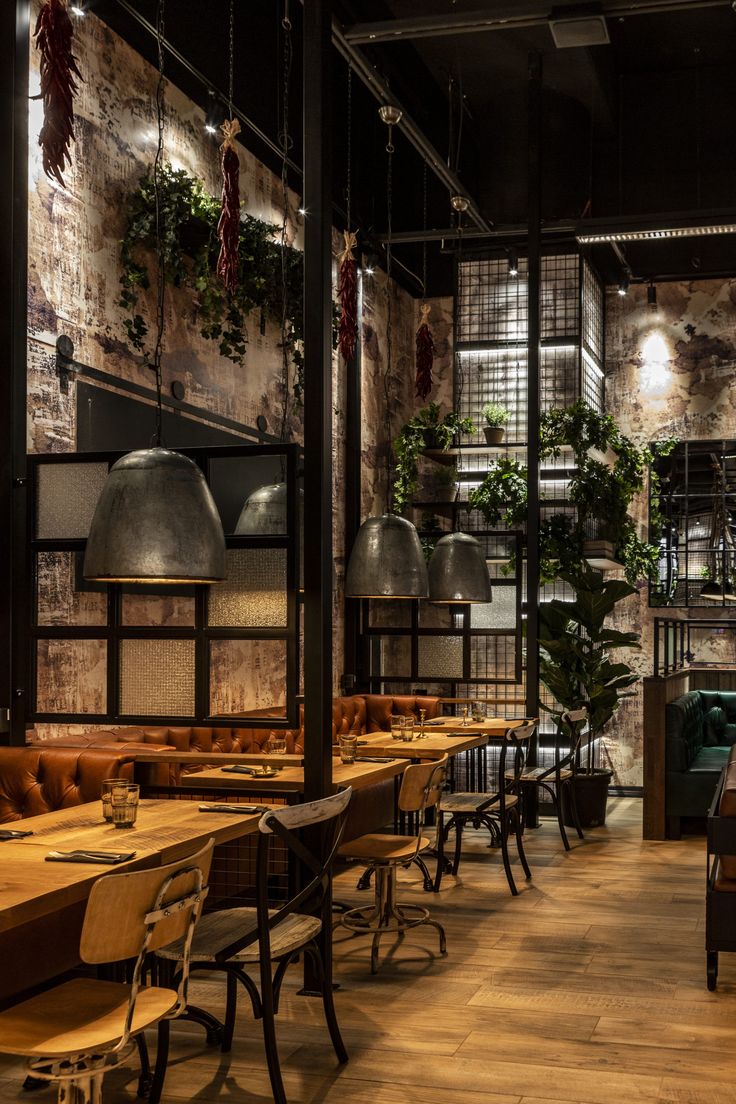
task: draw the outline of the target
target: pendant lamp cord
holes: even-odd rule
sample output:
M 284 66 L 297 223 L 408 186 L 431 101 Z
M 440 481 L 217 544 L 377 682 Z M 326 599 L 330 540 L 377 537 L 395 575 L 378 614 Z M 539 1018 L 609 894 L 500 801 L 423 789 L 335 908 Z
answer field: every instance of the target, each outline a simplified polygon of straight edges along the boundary
M 156 394 L 156 416 L 154 440 L 156 448 L 163 445 L 162 395 L 162 370 L 161 363 L 165 325 L 165 302 L 166 256 L 163 244 L 161 198 L 161 174 L 163 169 L 164 147 L 165 107 L 164 47 L 165 35 L 165 0 L 157 0 L 156 40 L 157 44 L 158 80 L 156 92 L 157 146 L 153 169 L 153 182 L 155 213 L 155 233 L 157 260 L 156 338 L 151 367 L 155 376 Z
M 392 139 L 393 126 L 389 124 L 389 135 L 386 147 L 387 155 L 386 197 L 387 223 L 386 252 L 386 272 L 387 276 L 386 287 L 387 309 L 386 338 L 386 367 L 383 378 L 385 406 L 386 456 L 386 513 L 392 513 L 393 498 L 392 483 L 392 451 L 391 382 L 392 360 L 392 291 L 391 286 L 392 264 L 392 189 L 393 159 L 394 147 Z
M 235 23 L 234 0 L 230 0 L 229 15 L 229 73 L 228 96 L 229 119 L 233 119 L 234 83 L 235 43 L 234 29 Z
M 285 0 L 283 16 L 281 22 L 283 34 L 281 120 L 279 139 L 282 153 L 281 170 L 282 216 L 280 239 L 281 261 L 281 308 L 280 331 L 282 362 L 282 408 L 280 434 L 280 441 L 286 442 L 288 434 L 289 395 L 289 350 L 287 237 L 289 206 L 288 165 L 289 152 L 293 143 L 289 133 L 289 101 L 291 73 L 293 61 L 292 26 L 289 14 L 289 0 Z M 286 460 L 282 456 L 282 470 Z
M 427 246 L 426 235 L 428 220 L 428 185 L 427 164 L 425 160 L 423 164 L 423 231 L 425 236 L 423 240 L 422 249 L 422 303 L 426 302 L 427 292 Z
M 352 225 L 351 212 L 352 188 L 352 63 L 349 59 L 347 66 L 347 88 L 346 92 L 347 108 L 346 163 L 346 188 L 345 192 L 346 206 L 346 217 L 347 231 L 351 230 Z
M 463 211 L 457 211 L 458 247 L 456 282 L 455 308 L 455 324 L 454 329 L 456 337 L 454 351 L 456 386 L 455 406 L 457 411 L 460 412 L 464 388 L 464 369 L 457 352 L 458 313 L 459 295 L 462 276 L 463 242 Z

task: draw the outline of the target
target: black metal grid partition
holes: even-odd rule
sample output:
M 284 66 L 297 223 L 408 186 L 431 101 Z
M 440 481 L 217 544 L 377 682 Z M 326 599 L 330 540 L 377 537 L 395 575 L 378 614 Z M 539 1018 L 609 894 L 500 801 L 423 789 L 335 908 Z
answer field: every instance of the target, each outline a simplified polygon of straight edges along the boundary
M 122 454 L 98 453 L 29 456 L 29 504 L 30 596 L 25 613 L 29 631 L 29 678 L 25 722 L 31 724 L 200 724 L 245 727 L 263 725 L 262 711 L 268 708 L 270 728 L 294 727 L 298 724 L 299 632 L 299 544 L 298 446 L 286 444 L 181 449 L 202 468 L 220 513 L 226 535 L 227 579 L 211 586 L 130 586 L 85 582 L 82 573 L 84 549 L 96 503 L 110 467 Z M 241 508 L 254 488 L 279 480 L 287 482 L 286 530 L 257 536 L 234 535 Z

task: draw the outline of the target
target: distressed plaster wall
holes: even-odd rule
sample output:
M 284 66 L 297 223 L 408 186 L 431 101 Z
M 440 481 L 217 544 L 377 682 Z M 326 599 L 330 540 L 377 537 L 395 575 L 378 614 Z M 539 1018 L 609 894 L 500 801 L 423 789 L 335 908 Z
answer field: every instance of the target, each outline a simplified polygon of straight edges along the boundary
M 37 139 L 42 120 L 39 101 L 30 101 L 29 224 L 28 449 L 38 453 L 76 450 L 76 379 L 60 381 L 55 368 L 55 341 L 62 332 L 71 336 L 78 361 L 123 380 L 151 387 L 153 381 L 140 356 L 128 345 L 119 306 L 119 242 L 124 230 L 126 198 L 152 162 L 155 150 L 154 97 L 157 73 L 134 51 L 93 14 L 76 21 L 77 51 L 84 76 L 76 106 L 76 141 L 65 190 L 50 182 L 42 173 Z M 268 323 L 262 335 L 257 315 L 250 320 L 247 359 L 243 368 L 220 356 L 214 343 L 200 337 L 191 296 L 183 291 L 168 289 L 163 374 L 165 392 L 175 378 L 185 385 L 187 402 L 253 427 L 263 413 L 271 431 L 278 432 L 283 400 L 278 328 Z M 203 112 L 170 83 L 166 91 L 166 158 L 200 178 L 212 195 L 219 192 L 218 145 L 205 133 Z M 385 356 L 386 278 L 379 270 L 365 296 L 362 324 L 364 346 L 365 505 L 376 496 L 377 381 Z M 216 707 L 223 711 L 242 709 L 245 700 L 262 705 L 283 698 L 280 670 L 265 646 L 263 656 L 241 648 L 215 656 Z M 344 501 L 345 367 L 336 355 L 333 361 L 333 471 L 335 586 L 333 596 L 335 689 L 343 668 Z M 72 564 L 63 557 L 43 564 L 43 602 L 49 624 L 80 623 L 94 615 L 94 599 L 74 593 Z M 242 205 L 250 213 L 280 225 L 282 197 L 280 180 L 240 146 Z M 395 371 L 399 377 L 398 417 L 409 402 L 416 309 L 413 298 L 392 284 Z M 130 605 L 131 624 L 180 624 L 191 616 L 185 601 L 137 598 Z M 43 670 L 43 693 L 54 703 L 76 669 L 70 647 L 50 649 Z M 290 192 L 287 234 L 289 242 L 301 246 L 297 196 Z M 99 657 L 89 657 L 89 698 L 100 708 Z M 292 410 L 288 426 L 295 440 L 302 440 L 301 413 Z M 93 710 L 82 688 L 76 698 L 81 713 Z M 31 91 L 37 90 L 36 54 L 32 49 Z M 304 540 L 311 539 L 308 518 Z
M 658 308 L 655 313 L 647 306 L 645 285 L 633 285 L 626 297 L 619 297 L 612 288 L 607 296 L 606 343 L 606 406 L 624 432 L 640 444 L 671 435 L 684 439 L 732 437 L 736 435 L 736 393 L 732 384 L 736 367 L 736 279 L 665 283 L 658 285 Z M 635 696 L 624 702 L 605 740 L 618 785 L 642 785 L 642 703 L 640 686 Z M 653 619 L 662 611 L 649 608 L 646 586 L 625 602 L 617 616 L 618 627 L 641 632 L 642 649 L 625 657 L 641 675 L 653 674 Z M 696 650 L 698 661 L 727 663 L 734 656 L 734 638 L 731 632 L 704 635 Z M 647 519 L 647 498 L 643 494 L 634 505 L 634 514 L 643 534 Z M 663 341 L 667 362 L 656 359 L 663 347 L 654 345 L 655 359 L 649 354 L 651 337 Z

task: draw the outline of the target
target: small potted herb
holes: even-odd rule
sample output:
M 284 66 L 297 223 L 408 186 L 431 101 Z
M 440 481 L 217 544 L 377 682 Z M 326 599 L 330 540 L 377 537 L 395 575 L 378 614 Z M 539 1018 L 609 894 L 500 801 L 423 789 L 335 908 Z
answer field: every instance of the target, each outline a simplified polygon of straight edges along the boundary
M 484 430 L 486 441 L 489 445 L 498 445 L 502 443 L 506 426 L 509 420 L 510 415 L 507 408 L 497 403 L 489 402 L 482 409 L 482 415 L 486 423 Z

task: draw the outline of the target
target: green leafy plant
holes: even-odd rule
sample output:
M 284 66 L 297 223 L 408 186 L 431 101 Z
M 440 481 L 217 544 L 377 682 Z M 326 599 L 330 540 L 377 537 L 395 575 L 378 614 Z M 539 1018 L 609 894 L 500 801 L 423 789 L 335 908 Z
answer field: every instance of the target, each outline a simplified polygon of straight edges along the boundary
M 221 201 L 209 195 L 200 181 L 182 169 L 166 165 L 161 170 L 160 203 L 163 250 L 167 282 L 176 287 L 187 288 L 192 293 L 195 314 L 202 337 L 216 342 L 221 355 L 242 365 L 248 341 L 247 322 L 249 312 L 260 310 L 262 319 L 281 323 L 283 306 L 282 271 L 282 247 L 276 238 L 279 228 L 246 213 L 241 217 L 237 292 L 230 296 L 217 276 L 216 265 L 219 252 L 217 229 Z M 149 358 L 147 343 L 149 325 L 139 306 L 140 295 L 150 287 L 149 265 L 155 263 L 156 235 L 155 201 L 152 171 L 145 174 L 127 200 L 127 224 L 120 251 L 121 268 L 119 305 L 127 312 L 123 324 L 132 347 Z M 284 254 L 287 349 L 296 369 L 295 398 L 300 402 L 303 391 L 303 253 L 287 245 Z
M 489 402 L 484 405 L 481 412 L 486 424 L 490 427 L 501 428 L 506 426 L 510 417 L 510 413 L 507 408 L 497 403 Z
M 502 522 L 510 529 L 522 525 L 526 519 L 528 495 L 528 469 L 513 457 L 500 457 L 489 471 L 480 485 L 469 494 L 468 511 L 477 510 L 481 513 L 488 525 L 493 527 Z
M 561 574 L 561 578 L 573 588 L 576 598 L 571 602 L 556 599 L 540 606 L 540 679 L 558 704 L 547 708 L 559 725 L 562 710 L 587 709 L 592 740 L 600 734 L 618 709 L 623 699 L 633 695 L 629 689 L 640 677 L 625 663 L 612 661 L 611 652 L 619 648 L 636 648 L 640 647 L 638 634 L 607 628 L 605 622 L 618 603 L 635 592 L 635 588 L 622 580 L 605 580 L 602 574 L 584 564 L 573 575 Z M 589 753 L 587 769 L 593 770 L 592 757 Z
M 423 451 L 429 448 L 447 451 L 459 434 L 469 434 L 474 432 L 474 425 L 471 418 L 461 418 L 455 411 L 451 411 L 440 420 L 440 405 L 432 401 L 428 406 L 422 409 L 404 425 L 394 443 L 396 462 L 393 489 L 393 507 L 401 514 L 418 490 L 418 460 Z

